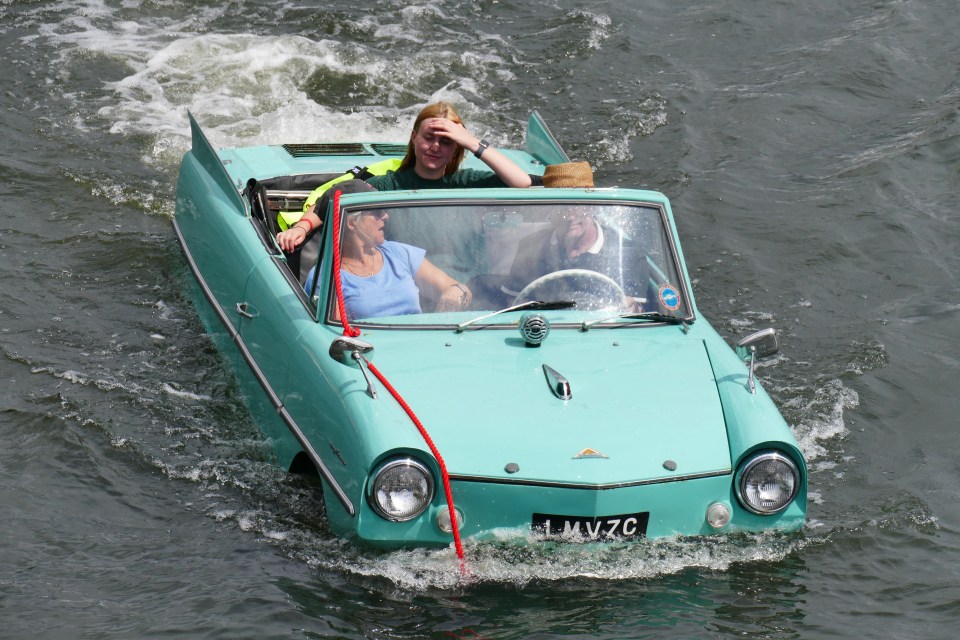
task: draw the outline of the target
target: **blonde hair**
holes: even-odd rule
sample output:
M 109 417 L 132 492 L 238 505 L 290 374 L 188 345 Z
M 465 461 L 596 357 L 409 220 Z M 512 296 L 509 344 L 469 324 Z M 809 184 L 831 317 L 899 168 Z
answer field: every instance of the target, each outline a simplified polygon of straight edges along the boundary
M 458 124 L 463 124 L 459 115 L 452 105 L 444 101 L 425 106 L 419 113 L 414 123 L 413 129 L 407 147 L 406 153 L 397 171 L 401 171 L 415 166 L 416 160 L 414 145 L 414 139 L 420 127 L 424 120 L 434 118 L 444 118 Z M 465 156 L 465 150 L 458 146 L 450 162 L 445 168 L 444 175 L 449 175 L 457 171 Z

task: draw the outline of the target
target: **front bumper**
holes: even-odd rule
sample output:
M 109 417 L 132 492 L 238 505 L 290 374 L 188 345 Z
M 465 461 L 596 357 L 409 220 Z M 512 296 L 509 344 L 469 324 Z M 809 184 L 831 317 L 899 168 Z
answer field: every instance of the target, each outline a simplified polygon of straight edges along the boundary
M 474 479 L 452 481 L 452 490 L 456 509 L 462 514 L 461 537 L 479 539 L 507 536 L 528 536 L 532 534 L 533 513 L 554 514 L 583 518 L 597 518 L 627 514 L 648 513 L 646 537 L 692 536 L 773 529 L 791 531 L 801 528 L 805 519 L 806 493 L 805 484 L 796 498 L 785 511 L 773 516 L 762 516 L 750 513 L 741 507 L 733 493 L 731 472 L 722 472 L 712 476 L 631 486 L 611 487 L 559 487 L 507 483 Z M 365 501 L 357 514 L 353 535 L 366 543 L 379 547 L 446 546 L 454 540 L 452 534 L 441 532 L 436 519 L 446 507 L 443 491 L 439 489 L 430 508 L 414 521 L 400 523 L 388 522 L 376 515 Z M 725 504 L 731 511 L 730 523 L 721 528 L 713 528 L 706 521 L 707 507 L 718 502 Z

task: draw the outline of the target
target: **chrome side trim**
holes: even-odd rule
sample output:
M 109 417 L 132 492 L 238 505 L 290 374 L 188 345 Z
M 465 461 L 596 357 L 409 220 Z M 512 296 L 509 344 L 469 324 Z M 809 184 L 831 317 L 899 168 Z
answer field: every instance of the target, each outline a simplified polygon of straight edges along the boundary
M 233 325 L 204 280 L 179 228 L 177 221 L 173 219 L 173 225 L 178 241 L 192 273 L 211 307 L 224 326 L 254 376 L 265 392 L 281 418 L 297 440 L 322 477 L 329 485 L 342 505 L 351 517 L 355 516 L 357 510 L 297 424 L 295 420 L 288 412 L 243 341 L 242 337 Z
M 640 486 L 660 484 L 732 475 L 732 469 L 727 469 L 655 479 L 601 484 L 588 484 L 527 480 L 520 480 L 509 478 L 503 478 L 476 476 L 456 475 L 449 475 L 451 481 L 514 485 L 550 488 L 577 489 L 582 490 L 599 491 Z

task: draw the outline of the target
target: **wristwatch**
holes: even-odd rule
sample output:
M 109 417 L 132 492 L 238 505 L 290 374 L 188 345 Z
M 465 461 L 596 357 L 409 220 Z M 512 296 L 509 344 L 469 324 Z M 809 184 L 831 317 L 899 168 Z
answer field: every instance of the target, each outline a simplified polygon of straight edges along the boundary
M 489 143 L 485 140 L 481 139 L 479 143 L 478 147 L 474 154 L 476 158 L 480 158 L 484 151 L 489 147 Z

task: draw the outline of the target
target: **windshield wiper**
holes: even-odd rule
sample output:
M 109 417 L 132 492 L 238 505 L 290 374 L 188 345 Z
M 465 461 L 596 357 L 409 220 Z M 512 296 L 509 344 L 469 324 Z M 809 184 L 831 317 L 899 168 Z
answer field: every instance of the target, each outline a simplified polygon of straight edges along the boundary
M 616 316 L 597 320 L 582 322 L 580 330 L 585 332 L 595 325 L 620 320 L 626 320 L 635 319 L 686 325 L 692 324 L 692 320 L 662 313 L 657 311 L 649 311 L 645 312 L 621 314 Z
M 576 301 L 544 301 L 534 300 L 504 308 L 461 323 L 456 326 L 456 332 L 461 332 L 468 326 L 480 321 L 503 313 L 522 310 L 554 310 L 570 308 L 576 306 Z

